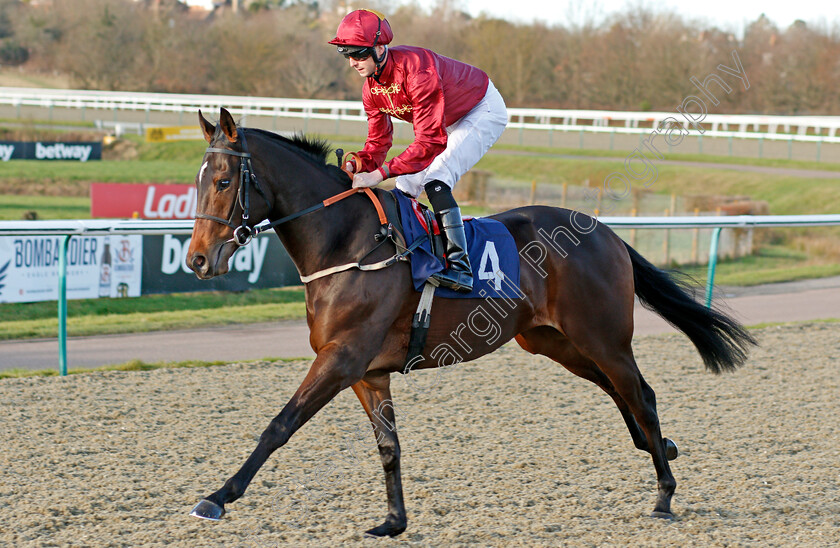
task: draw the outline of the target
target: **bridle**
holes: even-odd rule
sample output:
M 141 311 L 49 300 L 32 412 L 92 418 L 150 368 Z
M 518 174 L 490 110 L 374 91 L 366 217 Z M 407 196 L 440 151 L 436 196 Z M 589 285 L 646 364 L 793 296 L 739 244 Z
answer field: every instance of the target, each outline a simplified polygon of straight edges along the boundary
M 362 257 L 359 261 L 336 266 L 319 271 L 307 276 L 301 275 L 301 281 L 305 284 L 317 279 L 354 268 L 364 271 L 377 270 L 388 267 L 400 261 L 408 261 L 408 257 L 427 237 L 418 238 L 407 248 L 401 245 L 395 236 L 393 225 L 389 221 L 379 200 L 370 188 L 351 188 L 304 209 L 277 220 L 251 227 L 247 225 L 250 204 L 249 195 L 249 186 L 252 182 L 254 187 L 272 209 L 272 205 L 261 188 L 253 171 L 250 153 L 221 148 L 208 147 L 204 153 L 222 153 L 240 158 L 240 182 L 237 199 L 231 207 L 231 212 L 228 220 L 204 213 L 196 213 L 196 219 L 208 219 L 230 227 L 234 229 L 233 237 L 226 242 L 233 242 L 240 246 L 245 246 L 258 234 L 281 224 L 337 203 L 354 194 L 365 193 L 376 209 L 381 229 L 373 238 L 380 243 Z M 361 264 L 363 260 L 387 241 L 392 241 L 397 248 L 397 253 L 390 258 L 371 264 Z M 237 203 L 242 207 L 242 223 L 238 226 L 232 222 Z M 338 149 L 339 165 L 343 166 L 342 151 Z M 247 150 L 244 133 L 241 132 L 243 148 Z M 352 178 L 352 174 L 342 169 Z
M 246 246 L 257 232 L 246 224 L 250 218 L 250 195 L 249 188 L 251 183 L 258 193 L 265 201 L 267 205 L 272 206 L 258 182 L 251 163 L 251 154 L 247 152 L 247 148 L 244 132 L 240 132 L 243 148 L 246 152 L 240 152 L 229 149 L 209 147 L 205 150 L 205 154 L 210 153 L 222 153 L 240 158 L 239 183 L 237 198 L 232 205 L 228 220 L 212 215 L 200 212 L 196 212 L 196 219 L 208 219 L 233 228 L 233 237 L 225 243 L 234 242 L 240 246 Z M 237 203 L 242 210 L 241 223 L 238 227 L 233 222 Z
M 224 148 L 208 147 L 204 153 L 219 153 L 240 157 L 240 181 L 237 198 L 232 206 L 228 220 L 212 215 L 200 212 L 196 212 L 196 219 L 208 219 L 230 227 L 234 229 L 233 237 L 224 243 L 233 242 L 240 246 L 246 246 L 254 236 L 282 224 L 336 203 L 354 194 L 363 193 L 369 197 L 376 209 L 382 229 L 390 226 L 381 204 L 371 189 L 367 188 L 353 188 L 330 197 L 309 207 L 268 223 L 263 223 L 253 227 L 248 226 L 247 222 L 250 217 L 250 200 L 249 185 L 253 182 L 253 186 L 271 208 L 274 208 L 260 186 L 251 164 L 251 155 L 247 150 L 244 132 L 240 132 L 244 153 Z M 242 209 L 242 217 L 240 226 L 235 225 L 233 221 L 237 203 Z M 348 175 L 352 180 L 352 174 L 342 168 Z M 339 165 L 344 165 L 340 158 Z

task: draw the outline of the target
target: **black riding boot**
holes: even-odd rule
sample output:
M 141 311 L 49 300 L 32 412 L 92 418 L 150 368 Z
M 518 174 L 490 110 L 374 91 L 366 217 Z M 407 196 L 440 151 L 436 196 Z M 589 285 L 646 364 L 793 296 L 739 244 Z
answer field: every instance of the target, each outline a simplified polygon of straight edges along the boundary
M 472 291 L 473 285 L 473 278 L 469 259 L 463 221 L 461 215 L 460 209 L 452 196 L 450 187 L 443 183 L 436 180 L 425 185 L 427 194 L 435 212 L 439 217 L 446 240 L 446 247 L 445 251 L 447 268 L 432 276 L 442 286 L 458 292 L 468 293 Z

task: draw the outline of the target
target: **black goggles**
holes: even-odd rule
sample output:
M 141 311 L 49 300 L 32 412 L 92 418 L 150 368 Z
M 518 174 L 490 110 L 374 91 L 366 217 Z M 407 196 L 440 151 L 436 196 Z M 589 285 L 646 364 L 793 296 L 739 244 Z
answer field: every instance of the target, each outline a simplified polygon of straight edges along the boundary
M 341 52 L 345 59 L 349 59 L 351 58 L 358 61 L 363 61 L 370 57 L 373 53 L 373 48 L 368 47 L 351 52 Z

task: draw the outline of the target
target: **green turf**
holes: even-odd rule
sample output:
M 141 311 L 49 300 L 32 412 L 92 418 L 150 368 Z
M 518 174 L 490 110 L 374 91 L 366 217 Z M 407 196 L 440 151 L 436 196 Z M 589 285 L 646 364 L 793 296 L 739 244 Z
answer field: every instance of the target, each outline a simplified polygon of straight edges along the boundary
M 735 171 L 705 167 L 658 165 L 656 179 L 645 189 L 657 193 L 668 194 L 675 193 L 680 196 L 712 194 L 718 195 L 747 196 L 752 199 L 767 201 L 772 214 L 837 213 L 840 202 L 840 180 L 774 175 L 752 172 Z M 493 172 L 498 178 L 525 179 L 535 180 L 540 184 L 560 184 L 581 185 L 588 181 L 590 187 L 599 188 L 610 173 L 624 173 L 624 163 L 619 161 L 599 160 L 559 159 L 548 156 L 527 157 L 500 155 L 487 155 L 478 163 L 477 168 Z M 641 189 L 642 185 L 640 181 L 635 184 L 635 189 Z M 623 201 L 630 201 L 629 193 Z
M 166 368 L 184 368 L 207 367 L 225 365 L 229 365 L 229 362 L 221 361 L 210 361 L 192 360 L 176 362 L 145 362 L 141 360 L 132 360 L 119 364 L 108 365 L 96 368 L 72 368 L 68 370 L 68 375 L 74 375 L 110 371 L 120 371 L 124 372 L 135 371 L 147 371 Z M 59 376 L 58 369 L 35 370 L 19 369 L 0 370 L 0 379 L 35 377 L 44 377 Z M 288 358 L 267 357 L 258 361 L 291 363 L 300 359 Z
M 763 284 L 840 275 L 840 264 L 812 264 L 806 254 L 780 246 L 765 246 L 752 255 L 735 259 L 720 260 L 716 268 L 715 285 L 749 286 Z M 708 275 L 708 265 L 679 267 L 680 270 L 690 275 L 701 284 L 705 285 Z
M 67 325 L 68 336 L 79 336 L 199 328 L 257 322 L 271 322 L 281 320 L 302 319 L 305 315 L 305 305 L 301 302 L 276 304 L 262 304 L 246 306 L 223 306 L 210 309 L 204 309 L 198 314 L 193 310 L 174 309 L 145 313 L 107 314 L 68 316 Z M 58 331 L 58 322 L 57 317 L 46 319 L 6 321 L 0 322 L 0 340 L 55 337 Z
M 205 327 L 247 322 L 270 322 L 280 320 L 299 320 L 305 318 L 304 290 L 299 287 L 264 289 L 243 292 L 206 292 L 153 295 L 124 299 L 88 299 L 68 301 L 68 335 L 75 336 Z M 45 301 L 32 303 L 0 303 L 0 340 L 51 337 L 57 336 L 58 326 L 56 301 Z
M 690 153 L 673 153 L 663 152 L 664 159 L 668 161 L 676 161 L 756 166 L 825 171 L 840 171 L 840 163 L 824 162 L 817 162 L 809 160 L 790 160 L 782 158 L 760 158 L 736 156 L 724 156 Z M 632 151 L 620 150 L 585 149 L 512 145 L 497 146 L 490 150 L 503 149 L 536 153 L 548 156 L 585 156 L 595 158 L 619 158 L 622 162 L 630 155 Z
M 174 310 L 189 311 L 199 311 L 217 309 L 224 307 L 245 307 L 255 305 L 304 303 L 304 291 L 300 286 L 274 289 L 260 289 L 244 292 L 214 292 L 176 293 L 161 295 L 149 295 L 137 298 L 119 299 L 81 299 L 68 301 L 68 315 L 72 317 L 138 314 L 152 314 L 158 312 Z M 25 303 L 0 303 L 0 319 L 14 317 L 16 321 L 47 319 L 52 319 L 56 314 L 56 303 L 52 301 Z
M 53 219 L 85 219 L 90 218 L 90 198 L 84 197 L 40 196 L 18 195 L 1 195 L 0 200 L 0 220 L 21 220 L 26 212 L 36 211 L 38 220 Z
M 192 162 L 182 159 L 145 159 L 114 161 L 110 160 L 81 162 L 75 161 L 58 161 L 16 160 L 3 163 L 3 178 L 10 182 L 76 182 L 175 183 L 192 184 L 200 166 L 201 154 L 199 153 Z

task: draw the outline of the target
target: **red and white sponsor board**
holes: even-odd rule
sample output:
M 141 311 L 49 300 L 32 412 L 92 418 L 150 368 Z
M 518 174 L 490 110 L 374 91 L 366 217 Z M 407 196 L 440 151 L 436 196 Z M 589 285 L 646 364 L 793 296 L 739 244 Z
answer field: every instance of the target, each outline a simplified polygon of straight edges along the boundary
M 132 218 L 155 219 L 191 219 L 195 217 L 196 205 L 196 190 L 194 185 L 135 184 L 105 183 L 92 183 L 91 188 L 91 215 L 95 218 Z

